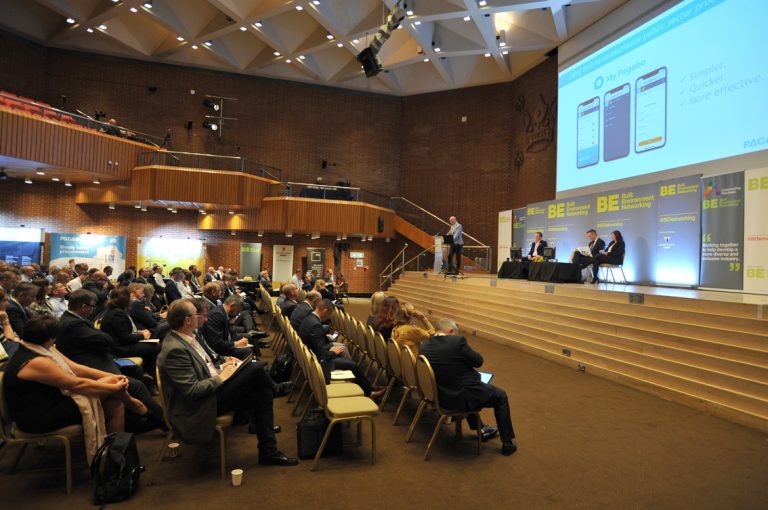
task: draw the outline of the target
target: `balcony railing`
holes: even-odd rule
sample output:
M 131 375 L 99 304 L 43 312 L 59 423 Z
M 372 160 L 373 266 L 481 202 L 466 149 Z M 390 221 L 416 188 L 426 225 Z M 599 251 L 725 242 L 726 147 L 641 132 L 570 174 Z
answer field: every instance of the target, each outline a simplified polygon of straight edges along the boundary
M 147 166 L 151 165 L 170 166 L 240 172 L 259 177 L 280 181 L 282 177 L 282 170 L 237 156 L 227 156 L 211 154 L 158 150 L 140 154 L 139 161 L 139 166 Z

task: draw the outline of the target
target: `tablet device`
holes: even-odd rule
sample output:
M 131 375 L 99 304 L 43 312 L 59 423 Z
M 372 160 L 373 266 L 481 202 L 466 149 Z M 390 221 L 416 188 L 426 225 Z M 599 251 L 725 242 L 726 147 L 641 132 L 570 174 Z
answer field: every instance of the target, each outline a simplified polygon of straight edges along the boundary
M 480 374 L 481 382 L 488 384 L 494 376 L 494 374 L 480 371 L 478 373 Z

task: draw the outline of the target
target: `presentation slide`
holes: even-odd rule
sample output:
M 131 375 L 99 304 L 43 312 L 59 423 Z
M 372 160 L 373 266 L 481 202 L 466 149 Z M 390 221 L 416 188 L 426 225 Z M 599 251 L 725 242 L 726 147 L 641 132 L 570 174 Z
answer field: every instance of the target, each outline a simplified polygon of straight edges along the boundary
M 768 59 L 765 52 L 768 47 L 768 1 L 746 0 L 685 0 L 559 73 L 557 160 L 557 192 L 613 181 L 768 149 Z

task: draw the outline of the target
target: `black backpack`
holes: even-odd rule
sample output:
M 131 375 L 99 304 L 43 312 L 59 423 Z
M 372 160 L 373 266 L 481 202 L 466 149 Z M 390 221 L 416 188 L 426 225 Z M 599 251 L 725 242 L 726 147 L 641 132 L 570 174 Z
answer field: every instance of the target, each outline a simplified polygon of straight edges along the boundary
M 270 377 L 277 383 L 285 382 L 289 380 L 294 366 L 294 360 L 290 354 L 283 354 L 276 358 L 273 363 L 269 373 Z
M 130 498 L 138 488 L 139 476 L 146 469 L 141 464 L 133 433 L 117 432 L 107 436 L 95 455 L 91 465 L 91 474 L 95 481 L 94 496 L 94 504 L 99 505 L 123 501 Z

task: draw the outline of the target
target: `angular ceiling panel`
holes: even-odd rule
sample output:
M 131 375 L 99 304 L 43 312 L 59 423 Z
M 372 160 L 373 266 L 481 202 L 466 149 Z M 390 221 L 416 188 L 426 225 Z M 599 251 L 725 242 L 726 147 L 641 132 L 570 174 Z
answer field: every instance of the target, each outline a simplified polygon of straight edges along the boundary
M 59 47 L 163 63 L 169 63 L 397 95 L 406 95 L 489 83 L 510 81 L 546 58 L 545 54 L 628 0 L 488 0 L 482 8 L 476 0 L 408 0 L 412 13 L 382 46 L 378 56 L 384 70 L 378 76 L 366 79 L 356 55 L 370 45 L 396 0 L 153 0 L 150 8 L 142 0 L 0 0 L 0 27 L 43 44 Z M 502 39 L 509 54 L 502 57 L 499 53 Z

